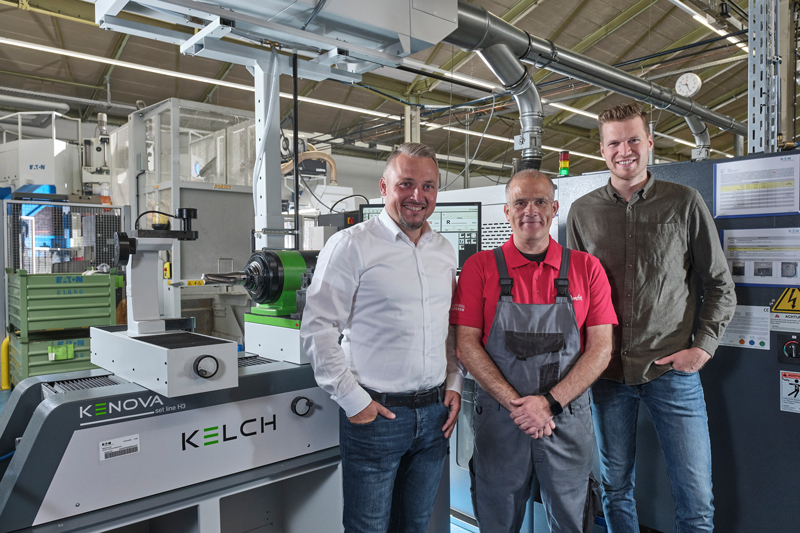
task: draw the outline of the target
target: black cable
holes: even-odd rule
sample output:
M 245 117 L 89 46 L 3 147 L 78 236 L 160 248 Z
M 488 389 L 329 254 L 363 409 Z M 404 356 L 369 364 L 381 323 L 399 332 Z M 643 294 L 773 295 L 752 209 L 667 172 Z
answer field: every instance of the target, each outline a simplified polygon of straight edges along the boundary
M 155 210 L 149 210 L 140 214 L 135 221 L 134 228 L 138 230 L 138 222 L 141 218 L 141 217 L 152 213 L 156 214 L 160 214 L 168 217 L 175 218 L 175 216 L 171 214 L 165 213 Z
M 369 201 L 370 200 L 363 195 L 359 194 L 354 194 L 342 198 L 336 201 L 329 209 L 329 213 L 332 213 L 333 208 L 341 202 L 350 198 L 358 197 L 363 198 L 366 202 L 368 205 Z
M 140 171 L 135 177 L 136 195 L 136 212 L 140 211 L 139 210 L 139 199 L 140 195 L 139 190 L 139 177 L 147 171 L 145 170 Z
M 294 199 L 295 203 L 294 216 L 294 230 L 299 232 L 300 228 L 299 223 L 299 179 L 300 174 L 299 163 L 299 139 L 298 92 L 298 58 L 297 51 L 294 50 L 292 56 L 293 105 L 293 159 L 294 181 Z M 294 236 L 294 250 L 300 251 L 300 246 L 299 233 Z M 306 24 L 311 21 L 318 11 L 324 4 L 326 0 L 319 0 L 318 8 Z
M 656 53 L 611 65 L 614 69 L 645 61 L 674 53 L 724 40 L 728 38 L 746 34 L 748 30 L 745 29 L 722 36 L 712 38 L 687 45 Z M 537 88 L 543 87 L 574 79 L 570 77 L 565 77 L 547 82 L 537 84 Z M 671 59 L 671 60 L 691 57 L 710 51 L 705 50 L 693 54 L 689 54 Z M 658 65 L 661 63 L 653 63 L 647 67 Z M 720 49 L 716 47 L 714 50 Z
M 493 106 L 496 105 L 496 100 L 510 94 L 507 90 L 506 92 L 495 95 L 493 95 L 470 101 L 459 104 L 452 105 L 444 108 L 430 110 L 421 114 L 423 116 L 428 116 L 434 114 L 452 110 L 467 106 L 473 106 L 477 104 L 480 104 L 486 101 L 493 100 Z M 436 117 L 437 119 L 441 117 Z
M 469 128 L 469 124 L 465 124 L 461 122 L 457 115 L 452 115 L 452 119 L 453 117 L 457 122 L 460 125 L 465 128 Z
M 493 93 L 493 89 L 476 85 L 471 83 L 433 73 L 425 72 L 421 70 L 400 65 L 396 67 L 396 69 L 416 74 L 422 76 L 436 79 L 453 84 L 462 86 L 483 92 Z
M 311 189 L 309 184 L 306 181 L 302 174 L 299 174 L 300 178 L 304 185 L 306 190 L 319 202 L 319 204 L 326 208 L 331 209 L 327 205 L 323 203 L 319 197 L 318 198 Z M 296 198 L 295 205 L 295 211 L 298 212 L 298 202 Z
M 301 30 L 305 31 L 307 26 L 312 22 L 323 8 L 327 1 L 328 0 L 319 0 L 319 1 L 312 12 L 310 16 L 305 23 L 301 28 Z
M 731 5 L 734 9 L 744 20 L 749 22 L 749 16 L 747 12 L 746 12 L 739 6 L 733 1 L 728 1 L 726 2 L 730 7 Z
M 428 107 L 423 104 L 417 104 L 405 101 L 397 97 L 380 90 L 368 85 L 361 83 L 350 83 L 340 80 L 332 80 L 350 86 L 356 86 L 384 96 L 385 98 L 393 100 L 408 106 L 411 106 L 424 108 Z

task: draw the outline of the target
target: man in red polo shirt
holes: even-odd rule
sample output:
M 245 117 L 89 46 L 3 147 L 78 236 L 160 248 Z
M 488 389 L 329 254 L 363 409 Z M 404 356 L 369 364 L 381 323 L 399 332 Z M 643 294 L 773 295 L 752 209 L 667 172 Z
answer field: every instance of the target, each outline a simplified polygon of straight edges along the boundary
M 475 444 L 471 468 L 473 502 L 480 529 L 493 532 L 518 532 L 522 523 L 534 473 L 538 478 L 550 528 L 553 533 L 590 531 L 599 502 L 594 491 L 596 483 L 591 477 L 594 437 L 588 389 L 609 363 L 612 345 L 612 329 L 617 323 L 607 277 L 598 259 L 586 253 L 566 250 L 548 236 L 551 223 L 558 210 L 554 185 L 548 176 L 533 170 L 524 170 L 513 176 L 506 186 L 505 214 L 512 228 L 512 237 L 501 248 L 476 254 L 464 264 L 451 310 L 451 324 L 457 325 L 457 354 L 478 385 L 474 421 Z

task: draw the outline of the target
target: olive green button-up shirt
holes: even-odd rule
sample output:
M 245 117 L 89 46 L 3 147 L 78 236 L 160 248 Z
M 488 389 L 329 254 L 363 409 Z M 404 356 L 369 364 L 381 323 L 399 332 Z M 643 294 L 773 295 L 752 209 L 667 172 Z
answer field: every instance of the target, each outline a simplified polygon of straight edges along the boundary
M 656 180 L 648 174 L 648 182 L 627 201 L 609 184 L 579 198 L 570 208 L 567 225 L 568 247 L 595 255 L 606 270 L 611 287 L 613 303 L 618 316 L 619 326 L 614 329 L 614 346 L 611 362 L 602 377 L 633 385 L 646 383 L 669 371 L 672 365 L 655 366 L 654 361 L 693 346 L 698 347 L 713 355 L 721 337 L 735 310 L 736 300 L 732 281 L 713 219 L 700 194 L 692 188 L 669 182 Z M 703 301 L 699 311 L 699 327 L 694 331 L 697 298 L 693 270 L 702 277 Z

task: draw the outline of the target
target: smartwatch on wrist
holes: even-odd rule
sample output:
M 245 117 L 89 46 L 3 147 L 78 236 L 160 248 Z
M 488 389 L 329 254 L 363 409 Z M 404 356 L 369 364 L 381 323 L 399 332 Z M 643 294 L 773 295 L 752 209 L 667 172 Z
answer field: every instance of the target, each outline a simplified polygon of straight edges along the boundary
M 552 415 L 555 416 L 559 415 L 563 410 L 562 405 L 554 398 L 550 392 L 547 392 L 543 395 L 548 402 Z

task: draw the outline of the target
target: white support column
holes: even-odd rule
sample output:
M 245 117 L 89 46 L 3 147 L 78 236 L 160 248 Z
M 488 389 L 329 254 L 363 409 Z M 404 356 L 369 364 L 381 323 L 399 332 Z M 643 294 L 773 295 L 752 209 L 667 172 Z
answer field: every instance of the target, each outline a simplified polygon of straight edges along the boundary
M 274 111 L 267 132 L 267 140 L 261 169 L 258 176 L 255 221 L 255 249 L 269 248 L 278 249 L 284 248 L 284 235 L 266 235 L 259 233 L 262 229 L 281 229 L 284 225 L 281 204 L 281 188 L 279 132 L 280 111 L 278 106 Z M 256 149 L 264 133 L 270 98 L 267 92 L 269 85 L 269 61 L 257 61 L 253 70 L 255 82 Z M 279 87 L 280 67 L 276 71 L 276 78 L 272 84 L 275 106 L 279 105 Z
M 137 180 L 136 177 L 141 171 L 146 171 L 148 167 L 147 159 L 146 138 L 146 130 L 145 126 L 144 113 L 140 111 L 136 111 L 130 115 L 128 136 L 129 140 L 128 161 L 129 176 L 128 181 L 128 195 L 129 201 L 132 207 L 132 219 L 129 223 L 129 227 L 123 229 L 123 231 L 129 231 L 133 229 L 133 221 L 138 215 L 136 202 L 138 197 L 140 204 L 144 202 L 144 196 L 138 188 L 137 190 L 137 184 L 141 179 Z
M 420 142 L 420 108 L 415 106 L 405 106 L 404 111 L 405 142 Z
M 180 109 L 178 100 L 174 98 L 169 100 L 170 108 L 171 172 L 170 171 L 171 185 L 170 191 L 172 215 L 180 207 L 196 208 L 194 206 L 182 206 L 180 194 L 181 188 L 181 164 Z M 165 292 L 163 292 L 164 312 L 165 318 L 178 318 L 182 316 L 181 296 L 179 287 L 182 280 L 181 265 L 181 249 L 182 243 L 174 239 L 170 256 L 172 275 L 172 284 L 164 283 Z M 186 154 L 188 159 L 189 149 L 187 140 Z M 173 219 L 171 223 L 174 230 L 176 224 Z M 158 277 L 163 280 L 163 274 Z M 170 285 L 179 285 L 174 288 Z M 201 212 L 198 216 L 204 216 Z

